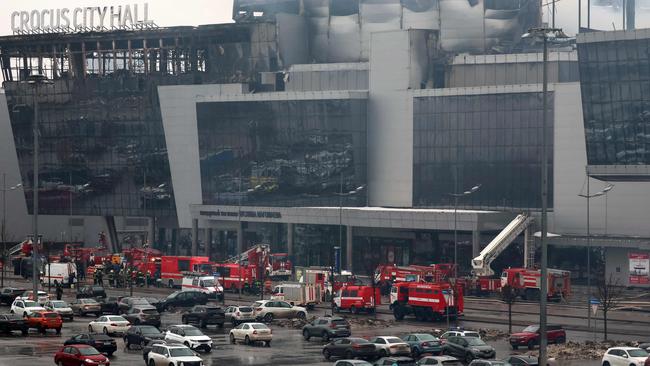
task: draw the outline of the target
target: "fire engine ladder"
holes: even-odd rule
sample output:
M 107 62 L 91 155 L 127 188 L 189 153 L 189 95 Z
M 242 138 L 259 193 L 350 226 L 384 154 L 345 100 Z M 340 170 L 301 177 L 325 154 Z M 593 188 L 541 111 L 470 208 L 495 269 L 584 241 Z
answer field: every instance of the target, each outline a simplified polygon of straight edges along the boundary
M 6 254 L 7 256 L 11 256 L 16 254 L 22 250 L 23 242 L 19 243 L 9 249 L 8 250 Z
M 263 252 L 264 251 L 269 252 L 270 248 L 271 247 L 267 244 L 258 244 L 253 246 L 245 251 L 237 255 L 231 257 L 224 261 L 224 263 L 240 263 L 245 260 L 248 259 L 250 253 L 257 251 Z
M 535 267 L 535 240 L 529 229 L 528 228 L 525 230 L 524 249 L 524 268 L 530 269 Z
M 477 257 L 472 260 L 473 273 L 478 276 L 490 276 L 494 275 L 491 265 L 495 258 L 507 248 L 530 224 L 534 220 L 526 214 L 520 214 L 507 225 L 481 252 Z

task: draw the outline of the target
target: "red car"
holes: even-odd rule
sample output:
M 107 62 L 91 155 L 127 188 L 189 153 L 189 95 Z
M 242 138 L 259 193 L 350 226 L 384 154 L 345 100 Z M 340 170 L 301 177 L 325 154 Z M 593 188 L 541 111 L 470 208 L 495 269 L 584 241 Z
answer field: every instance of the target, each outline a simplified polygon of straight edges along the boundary
M 529 349 L 533 349 L 539 342 L 540 333 L 539 332 L 539 325 L 530 325 L 518 333 L 511 334 L 509 338 L 509 343 L 514 350 L 521 346 L 525 346 Z M 566 332 L 560 325 L 547 325 L 547 339 L 549 344 L 553 343 L 557 344 L 566 343 Z
M 59 366 L 110 366 L 110 362 L 108 358 L 95 349 L 94 347 L 86 345 L 66 345 L 54 355 L 54 362 Z
M 36 311 L 27 317 L 27 323 L 29 328 L 34 328 L 38 329 L 40 333 L 45 333 L 47 329 L 55 329 L 57 334 L 60 334 L 63 322 L 61 317 L 58 313 L 49 311 Z

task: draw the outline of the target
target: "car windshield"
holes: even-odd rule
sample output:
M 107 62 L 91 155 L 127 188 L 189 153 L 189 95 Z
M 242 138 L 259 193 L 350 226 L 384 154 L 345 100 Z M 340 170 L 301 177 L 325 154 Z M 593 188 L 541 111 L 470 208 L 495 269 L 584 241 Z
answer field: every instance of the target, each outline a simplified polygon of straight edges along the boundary
M 387 342 L 391 344 L 398 343 L 403 343 L 403 340 L 400 339 L 395 337 L 396 338 L 390 337 L 392 338 L 385 338 Z
M 80 353 L 85 356 L 98 355 L 100 354 L 95 348 L 91 347 L 82 347 L 84 348 L 79 348 Z
M 356 366 L 372 366 L 372 364 L 365 361 L 356 361 L 351 365 Z
M 83 299 L 82 298 L 81 303 L 86 304 L 98 304 L 98 302 L 96 300 L 92 299 Z
M 203 287 L 215 287 L 215 281 L 212 279 L 204 279 L 202 280 L 203 284 Z
M 642 349 L 633 349 L 627 351 L 631 358 L 632 357 L 648 357 L 648 352 Z
M 479 338 L 469 337 L 465 339 L 467 340 L 467 341 L 470 346 L 483 346 L 487 344 Z
M 37 307 L 39 306 L 36 302 L 32 301 L 24 301 L 25 308 L 26 307 Z
M 107 317 L 109 321 L 116 322 L 124 322 L 128 321 L 124 318 L 120 316 L 111 316 Z
M 351 342 L 355 344 L 366 344 L 371 343 L 368 340 L 360 338 L 353 338 L 355 339 L 350 339 Z
M 64 308 L 69 306 L 64 302 L 62 301 L 55 301 L 57 302 L 52 302 L 52 307 L 57 308 Z
M 195 356 L 193 352 L 188 348 L 184 347 L 185 348 L 173 348 L 169 349 L 171 357 L 182 357 Z
M 149 327 L 140 327 L 142 334 L 158 334 L 162 333 L 156 328 L 152 326 L 147 326 Z
M 269 329 L 266 325 L 262 324 L 253 324 L 252 327 L 254 329 L 258 329 L 262 330 L 265 329 Z
M 465 336 L 470 337 L 475 337 L 480 338 L 480 337 L 479 333 L 475 332 L 465 332 Z
M 156 309 L 146 309 L 142 310 L 142 313 L 147 314 L 153 315 L 158 314 L 158 313 Z
M 204 334 L 199 330 L 195 328 L 191 328 L 187 327 L 189 328 L 185 328 L 185 335 L 188 336 L 203 336 Z
M 524 328 L 523 332 L 526 332 L 535 333 L 539 330 L 539 326 L 535 325 L 532 325 L 525 328 Z
M 434 341 L 438 339 L 433 336 L 434 335 L 427 334 L 417 334 L 418 338 L 423 341 Z
M 176 292 L 171 294 L 166 298 L 168 299 L 172 299 L 178 296 L 179 292 Z
M 57 318 L 60 316 L 56 313 L 46 313 L 45 316 L 45 318 Z
M 347 326 L 347 321 L 343 319 L 335 319 L 337 320 L 332 320 L 332 324 L 334 325 L 341 326 L 339 325 Z
M 92 290 L 95 291 L 99 292 L 104 291 L 104 288 L 100 286 L 94 286 L 93 285 Z
M 138 298 L 130 300 L 131 304 L 136 304 L 145 305 L 149 304 L 147 300 L 142 298 Z
M 252 312 L 253 310 L 253 308 L 251 307 L 239 307 L 239 311 L 242 312 Z

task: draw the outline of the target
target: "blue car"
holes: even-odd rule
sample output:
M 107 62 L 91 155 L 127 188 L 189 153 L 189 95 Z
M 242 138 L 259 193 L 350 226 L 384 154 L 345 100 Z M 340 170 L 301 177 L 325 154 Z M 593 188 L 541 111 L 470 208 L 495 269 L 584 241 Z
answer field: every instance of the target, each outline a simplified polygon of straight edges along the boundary
M 442 346 L 440 340 L 434 336 L 430 334 L 422 333 L 415 333 L 406 335 L 402 338 L 410 347 L 412 356 L 416 358 L 420 355 L 425 353 L 434 354 L 441 354 L 442 350 Z

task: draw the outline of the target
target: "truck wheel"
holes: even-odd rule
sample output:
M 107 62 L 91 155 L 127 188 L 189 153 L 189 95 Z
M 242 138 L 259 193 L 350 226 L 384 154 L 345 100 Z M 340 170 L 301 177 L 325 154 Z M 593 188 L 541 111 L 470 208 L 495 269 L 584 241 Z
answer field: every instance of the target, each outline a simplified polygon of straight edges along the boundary
M 351 314 L 355 313 L 356 309 L 354 305 L 352 305 L 349 309 L 350 314 Z
M 514 350 L 518 350 L 519 346 L 518 348 L 518 345 L 511 345 L 512 349 Z
M 304 331 L 303 329 L 303 336 L 304 340 L 309 341 L 311 337 L 309 332 L 306 328 Z
M 404 319 L 404 314 L 399 306 L 394 306 L 393 310 L 393 314 L 396 320 L 400 321 Z
M 535 345 L 535 341 L 533 340 L 529 340 L 527 344 L 527 348 L 530 350 L 532 350 L 533 349 Z

